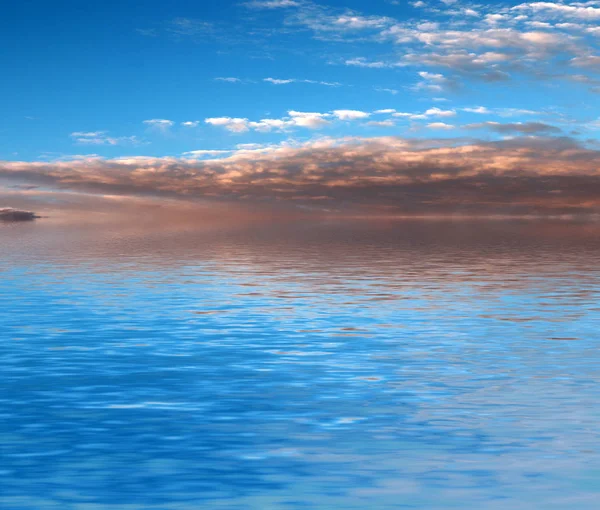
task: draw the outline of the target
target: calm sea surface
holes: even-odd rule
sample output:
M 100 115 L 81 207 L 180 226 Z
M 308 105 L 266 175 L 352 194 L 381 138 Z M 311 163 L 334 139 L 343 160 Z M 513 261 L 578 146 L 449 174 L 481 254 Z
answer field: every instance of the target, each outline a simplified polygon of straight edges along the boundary
M 559 222 L 328 222 L 164 228 L 64 224 L 45 218 L 34 223 L 0 224 L 0 509 L 123 510 L 466 509 L 599 509 L 600 486 L 600 224 Z

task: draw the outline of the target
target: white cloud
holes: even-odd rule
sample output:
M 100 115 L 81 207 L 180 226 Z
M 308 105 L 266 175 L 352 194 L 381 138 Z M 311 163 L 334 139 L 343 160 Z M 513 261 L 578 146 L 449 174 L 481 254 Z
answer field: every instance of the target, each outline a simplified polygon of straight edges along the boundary
M 571 64 L 578 67 L 591 68 L 600 68 L 600 56 L 594 55 L 586 55 L 584 56 L 576 57 L 571 60 Z
M 196 158 L 200 158 L 206 156 L 214 156 L 219 155 L 230 154 L 233 150 L 196 150 L 192 151 L 188 151 L 183 153 L 184 156 L 188 156 Z
M 289 111 L 288 113 L 292 119 L 293 125 L 315 129 L 326 126 L 331 123 L 325 118 L 329 115 L 320 113 L 308 112 Z
M 181 123 L 181 125 L 185 127 L 196 127 L 199 125 L 200 121 L 186 121 Z
M 266 132 L 284 130 L 291 125 L 290 124 L 289 121 L 281 119 L 263 119 L 257 122 L 249 122 L 248 126 L 253 129 L 260 132 Z
M 306 112 L 293 110 L 289 110 L 286 116 L 279 118 L 267 118 L 256 121 L 252 121 L 247 118 L 235 117 L 219 117 L 207 118 L 204 122 L 211 125 L 223 128 L 231 132 L 238 133 L 243 133 L 251 130 L 261 132 L 284 131 L 288 131 L 293 128 L 319 129 L 331 124 L 332 120 L 353 121 L 368 119 L 373 113 L 358 110 L 342 109 L 338 109 L 327 113 L 315 112 Z M 397 115 L 393 109 L 385 109 L 372 112 L 378 114 L 386 114 L 393 113 Z M 426 118 L 426 115 L 410 114 L 405 114 L 414 118 Z M 444 111 L 440 110 L 441 116 L 444 116 Z M 439 113 L 436 109 L 434 113 Z
M 164 132 L 168 131 L 175 123 L 173 121 L 165 119 L 152 119 L 148 120 L 144 120 L 143 123 L 147 125 L 151 128 Z
M 427 124 L 428 129 L 443 130 L 450 130 L 455 128 L 455 126 L 441 122 L 436 122 Z
M 484 114 L 488 114 L 492 112 L 487 108 L 483 106 L 479 106 L 477 107 L 470 107 L 462 108 L 463 111 L 470 113 Z
M 600 19 L 600 9 L 592 6 L 579 3 L 574 3 L 569 5 L 561 3 L 547 2 L 533 2 L 531 3 L 524 3 L 511 8 L 515 11 L 527 11 L 535 13 L 541 13 L 549 16 L 568 17 L 584 20 L 596 20 Z
M 548 29 L 554 27 L 550 23 L 537 21 L 532 21 L 530 22 L 526 22 L 526 26 L 527 25 L 534 28 Z
M 421 31 L 397 26 L 383 33 L 381 37 L 390 39 L 398 44 L 413 43 L 420 43 L 428 47 L 446 50 L 472 50 L 492 48 L 496 51 L 503 48 L 518 49 L 527 54 L 546 54 L 552 49 L 557 50 L 569 45 L 570 39 L 561 33 L 550 33 L 546 31 L 522 31 L 511 28 L 502 28 L 496 27 L 472 30 L 441 29 L 429 31 Z
M 84 138 L 88 137 L 91 138 L 95 138 L 100 136 L 104 136 L 106 132 L 104 131 L 97 131 L 93 132 L 75 132 L 71 133 L 71 137 L 79 138 L 80 137 Z
M 318 129 L 331 123 L 326 119 L 332 115 L 313 112 L 301 112 L 292 110 L 288 112 L 288 116 L 278 119 L 262 119 L 258 121 L 251 121 L 246 118 L 218 117 L 205 119 L 205 122 L 214 126 L 222 127 L 234 133 L 242 133 L 251 130 L 260 132 L 285 131 L 294 127 L 301 127 L 311 129 Z
M 392 114 L 394 115 L 392 116 L 397 117 L 408 118 L 412 120 L 423 119 L 425 119 L 427 115 L 414 113 L 404 112 L 396 112 Z
M 331 124 L 336 120 L 348 122 L 365 120 L 374 115 L 388 115 L 392 117 L 381 121 L 374 120 L 361 125 L 374 126 L 391 126 L 395 125 L 393 118 L 403 118 L 414 121 L 451 118 L 457 115 L 457 109 L 444 109 L 433 106 L 421 112 L 404 112 L 391 108 L 379 109 L 371 112 L 359 110 L 345 109 L 338 109 L 323 113 L 319 112 L 306 112 L 289 110 L 286 116 L 279 118 L 267 118 L 256 121 L 252 121 L 247 118 L 231 117 L 218 117 L 205 119 L 206 123 L 215 126 L 222 127 L 232 132 L 241 133 L 249 131 L 268 132 L 285 132 L 295 128 L 319 129 Z M 502 117 L 508 117 L 539 114 L 540 112 L 525 109 L 511 108 L 499 108 L 491 109 L 484 106 L 458 108 L 458 111 L 477 114 L 496 115 Z M 426 126 L 432 129 L 451 129 L 455 126 L 442 122 L 431 122 Z
M 369 16 L 343 15 L 334 20 L 334 24 L 338 26 L 346 29 L 359 30 L 373 28 L 382 28 L 394 23 L 392 19 L 387 17 L 373 16 Z
M 263 79 L 264 82 L 268 82 L 275 85 L 281 85 L 295 83 L 299 83 L 314 84 L 326 86 L 335 87 L 341 86 L 341 83 L 337 82 L 332 82 L 322 81 L 307 79 L 278 79 L 269 77 Z
M 493 25 L 497 24 L 497 23 L 506 19 L 506 16 L 501 14 L 487 14 L 484 19 L 484 22 L 489 23 L 487 24 Z
M 352 120 L 363 119 L 369 117 L 370 113 L 354 110 L 334 110 L 333 113 L 338 119 L 343 120 Z
M 434 73 L 426 71 L 422 71 L 417 74 L 423 79 L 412 88 L 417 91 L 424 90 L 430 92 L 440 92 L 447 88 L 452 88 L 452 82 L 443 75 L 439 73 Z
M 422 22 L 417 25 L 417 29 L 421 31 L 432 30 L 437 30 L 439 27 L 439 23 L 435 22 Z
M 249 122 L 247 118 L 216 117 L 214 118 L 209 118 L 205 119 L 205 123 L 215 126 L 223 127 L 229 131 L 238 133 L 245 132 L 249 130 L 248 124 Z
M 411 120 L 421 120 L 426 119 L 430 117 L 452 117 L 456 115 L 456 110 L 443 110 L 437 107 L 432 107 L 423 112 L 419 113 L 409 112 L 398 112 L 394 110 L 383 110 L 379 112 L 388 112 L 392 113 L 392 116 L 397 117 L 407 118 Z
M 342 85 L 341 83 L 337 82 L 330 82 L 322 81 L 310 80 L 304 79 L 306 80 L 298 80 L 303 83 L 316 84 L 333 87 L 338 87 Z
M 268 147 L 263 144 L 253 143 L 242 143 L 236 145 L 236 149 L 241 150 L 247 151 L 250 150 L 257 150 L 262 149 L 266 147 Z
M 285 84 L 289 84 L 294 82 L 297 80 L 291 79 L 277 79 L 269 77 L 268 78 L 264 78 L 263 81 L 271 83 L 277 85 Z
M 429 116 L 447 117 L 451 117 L 456 115 L 456 111 L 452 110 L 443 110 L 439 108 L 435 107 L 432 107 L 424 112 L 424 115 Z

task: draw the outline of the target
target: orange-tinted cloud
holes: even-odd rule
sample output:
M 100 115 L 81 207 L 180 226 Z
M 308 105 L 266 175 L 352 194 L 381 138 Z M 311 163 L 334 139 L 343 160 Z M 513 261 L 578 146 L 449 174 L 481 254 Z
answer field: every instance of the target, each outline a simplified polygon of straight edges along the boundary
M 115 194 L 137 196 L 160 196 L 190 200 L 207 199 L 242 203 L 283 205 L 296 209 L 364 214 L 436 214 L 459 213 L 469 214 L 590 213 L 600 210 L 600 151 L 580 145 L 569 138 L 546 138 L 530 137 L 499 142 L 414 140 L 393 137 L 369 138 L 322 139 L 300 144 L 290 144 L 238 150 L 218 159 L 178 158 L 137 157 L 114 159 L 91 158 L 56 162 L 0 162 L 0 177 L 17 184 L 98 194 Z

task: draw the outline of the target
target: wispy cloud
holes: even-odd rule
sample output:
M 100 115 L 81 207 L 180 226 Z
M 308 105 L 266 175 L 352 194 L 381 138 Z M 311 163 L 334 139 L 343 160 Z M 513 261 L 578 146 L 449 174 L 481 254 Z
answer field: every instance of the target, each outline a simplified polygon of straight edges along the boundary
M 267 77 L 260 80 L 260 81 L 274 85 L 303 84 L 308 84 L 321 85 L 331 87 L 338 87 L 343 85 L 341 83 L 334 81 L 315 80 L 311 79 L 289 78 L 281 78 Z M 256 80 L 234 77 L 218 77 L 214 80 L 230 83 L 247 84 L 254 84 L 258 82 Z
M 96 131 L 92 132 L 74 132 L 69 135 L 77 144 L 102 145 L 110 145 L 114 146 L 119 145 L 138 145 L 142 142 L 135 136 L 129 136 L 115 137 L 109 136 L 106 131 Z
M 370 61 L 363 57 L 356 57 L 354 58 L 348 59 L 344 61 L 345 65 L 352 66 L 367 68 L 375 68 L 373 69 L 391 67 L 395 65 L 381 61 Z
M 315 80 L 307 79 L 300 79 L 290 78 L 284 79 L 268 77 L 263 79 L 264 82 L 270 83 L 274 85 L 284 85 L 288 84 L 297 83 L 313 84 L 326 86 L 333 87 L 337 87 L 342 85 L 338 82 L 331 82 Z
M 168 131 L 172 127 L 174 126 L 175 122 L 170 120 L 164 119 L 151 119 L 147 120 L 143 120 L 143 124 L 147 125 L 150 128 L 164 133 Z
M 214 33 L 215 28 L 213 23 L 208 21 L 182 17 L 171 20 L 168 27 L 168 31 L 176 35 L 183 36 L 190 36 L 209 35 Z
M 390 88 L 380 87 L 374 87 L 374 90 L 378 92 L 384 92 L 389 93 L 393 95 L 397 95 L 399 92 L 399 90 Z
M 216 76 L 215 81 L 219 81 L 231 83 L 238 83 L 242 82 L 242 79 L 235 77 L 217 77 Z
M 296 0 L 254 0 L 246 3 L 245 4 L 247 7 L 259 9 L 277 9 L 284 8 L 297 7 L 301 5 L 301 2 Z
M 297 80 L 291 79 L 277 79 L 269 77 L 268 78 L 264 78 L 263 81 L 271 83 L 277 85 L 288 84 L 293 83 Z

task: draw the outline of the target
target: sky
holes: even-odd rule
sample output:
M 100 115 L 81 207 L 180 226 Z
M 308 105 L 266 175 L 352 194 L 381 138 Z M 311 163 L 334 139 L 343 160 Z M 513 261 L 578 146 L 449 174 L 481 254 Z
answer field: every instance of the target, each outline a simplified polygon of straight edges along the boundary
M 38 0 L 14 2 L 4 8 L 0 26 L 2 79 L 0 83 L 0 206 L 42 209 L 68 207 L 95 208 L 101 199 L 133 203 L 156 201 L 239 206 L 248 204 L 312 212 L 358 214 L 595 214 L 600 212 L 600 115 L 596 106 L 600 91 L 600 2 L 494 2 L 482 4 L 461 1 L 335 0 L 170 1 L 43 2 Z

